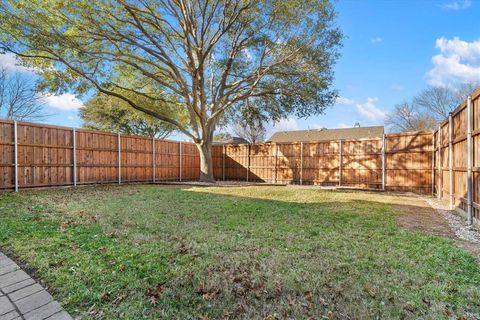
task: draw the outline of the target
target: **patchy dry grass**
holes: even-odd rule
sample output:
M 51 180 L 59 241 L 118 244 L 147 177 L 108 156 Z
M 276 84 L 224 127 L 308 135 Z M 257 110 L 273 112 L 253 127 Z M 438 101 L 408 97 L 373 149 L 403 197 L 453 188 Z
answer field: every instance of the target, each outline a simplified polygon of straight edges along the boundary
M 461 317 L 474 319 L 480 316 L 480 269 L 472 257 L 445 238 L 399 228 L 396 222 L 397 211 L 403 208 L 411 212 L 425 204 L 415 198 L 360 192 L 322 191 L 316 188 L 292 187 L 252 187 L 186 188 L 136 185 L 117 187 L 91 187 L 0 195 L 0 245 L 37 270 L 39 276 L 55 289 L 56 295 L 74 315 L 87 319 L 199 319 L 242 318 L 246 319 L 321 318 L 347 319 L 400 318 L 444 319 Z

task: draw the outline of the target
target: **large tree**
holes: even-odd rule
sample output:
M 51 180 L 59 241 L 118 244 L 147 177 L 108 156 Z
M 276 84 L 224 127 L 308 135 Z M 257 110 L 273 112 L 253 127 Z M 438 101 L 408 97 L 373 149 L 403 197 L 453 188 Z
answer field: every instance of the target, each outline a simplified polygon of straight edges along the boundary
M 252 97 L 266 101 L 262 105 L 273 120 L 293 114 L 301 118 L 320 113 L 336 99 L 336 93 L 332 88 L 332 67 L 337 57 L 342 34 L 334 24 L 335 11 L 329 0 L 133 0 L 74 1 L 54 0 L 34 1 L 6 0 L 0 2 L 0 48 L 23 57 L 23 62 L 39 69 L 49 90 L 58 91 L 70 88 L 81 94 L 93 88 L 102 93 L 122 99 L 133 108 L 174 125 L 197 145 L 200 153 L 202 181 L 213 181 L 211 147 L 215 128 L 224 119 L 225 111 Z M 132 95 L 152 100 L 156 108 L 146 108 L 132 99 Z M 176 113 L 164 112 L 166 106 L 175 106 Z
M 158 119 L 142 112 L 134 109 L 127 103 L 123 100 L 112 96 L 99 93 L 93 97 L 79 110 L 80 116 L 83 121 L 83 125 L 85 128 L 136 135 L 143 135 L 158 138 L 165 138 L 175 131 L 175 126 L 167 122 Z

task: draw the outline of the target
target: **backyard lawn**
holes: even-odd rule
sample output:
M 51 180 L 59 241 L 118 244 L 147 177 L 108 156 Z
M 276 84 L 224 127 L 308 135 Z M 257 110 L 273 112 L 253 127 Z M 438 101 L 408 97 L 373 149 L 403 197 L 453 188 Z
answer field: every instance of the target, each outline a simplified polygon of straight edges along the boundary
M 404 229 L 396 223 L 403 206 L 409 213 L 425 205 L 421 200 L 395 195 L 375 193 L 319 190 L 313 187 L 252 186 L 246 187 L 185 187 L 142 185 L 87 187 L 0 194 L 0 248 L 24 263 L 49 286 L 54 295 L 72 315 L 84 319 L 217 319 L 234 318 L 257 319 L 318 319 L 324 317 L 328 319 L 418 318 L 427 319 L 478 319 L 480 315 L 480 268 L 474 259 L 451 240 L 426 233 Z

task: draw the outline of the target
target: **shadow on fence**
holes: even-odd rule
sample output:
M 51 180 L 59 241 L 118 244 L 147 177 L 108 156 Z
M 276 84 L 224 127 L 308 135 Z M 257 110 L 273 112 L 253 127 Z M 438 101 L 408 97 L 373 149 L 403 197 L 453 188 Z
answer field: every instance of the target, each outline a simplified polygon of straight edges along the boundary
M 270 183 L 327 185 L 361 187 L 380 189 L 428 193 L 432 192 L 432 132 L 408 132 L 406 133 L 385 135 L 385 138 L 352 140 L 347 140 L 289 143 L 272 143 L 252 145 L 220 145 L 214 146 L 215 178 L 223 180 L 256 181 Z

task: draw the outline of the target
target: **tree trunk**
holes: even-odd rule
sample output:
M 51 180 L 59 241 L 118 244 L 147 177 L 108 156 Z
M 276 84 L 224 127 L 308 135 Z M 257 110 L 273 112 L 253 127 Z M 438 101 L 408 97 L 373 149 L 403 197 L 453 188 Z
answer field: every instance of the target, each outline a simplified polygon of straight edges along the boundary
M 199 151 L 200 161 L 200 182 L 215 182 L 213 173 L 212 150 L 212 141 L 204 141 L 203 144 L 196 144 Z

